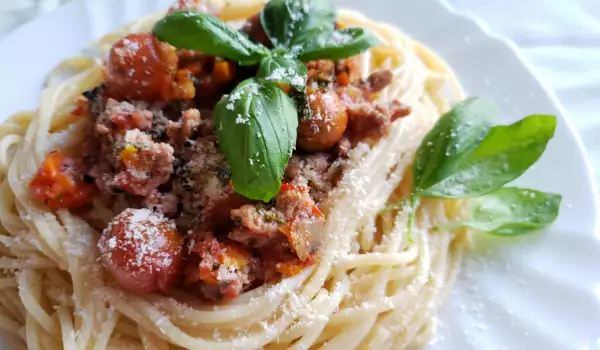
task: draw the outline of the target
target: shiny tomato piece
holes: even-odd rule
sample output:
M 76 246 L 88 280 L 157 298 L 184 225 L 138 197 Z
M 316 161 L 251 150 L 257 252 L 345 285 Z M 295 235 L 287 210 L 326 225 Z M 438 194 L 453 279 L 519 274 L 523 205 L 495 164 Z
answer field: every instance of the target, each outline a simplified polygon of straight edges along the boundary
M 176 230 L 175 225 L 159 213 L 146 209 L 126 209 L 114 219 L 104 231 L 98 243 L 103 263 L 105 267 L 122 287 L 131 291 L 139 293 L 156 292 L 167 292 L 177 281 L 182 271 L 183 263 L 181 254 L 182 248 L 182 240 Z
M 129 34 L 114 44 L 110 51 L 106 67 L 106 96 L 121 100 L 125 99 L 153 101 L 167 98 L 170 93 L 171 86 L 177 69 L 178 59 L 174 48 L 167 44 L 160 42 L 151 33 L 140 33 L 136 34 Z

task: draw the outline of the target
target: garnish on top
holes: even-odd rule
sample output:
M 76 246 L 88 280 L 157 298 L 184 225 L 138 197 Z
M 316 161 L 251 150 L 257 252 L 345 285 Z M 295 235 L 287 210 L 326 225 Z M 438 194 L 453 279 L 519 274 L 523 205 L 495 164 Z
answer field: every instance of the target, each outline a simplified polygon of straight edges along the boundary
M 379 40 L 367 30 L 362 28 L 335 29 L 335 12 L 327 2 L 315 2 L 307 0 L 273 0 L 268 2 L 260 14 L 260 21 L 273 49 L 250 39 L 212 15 L 189 10 L 177 11 L 170 14 L 155 24 L 152 32 L 159 40 L 179 48 L 194 50 L 236 61 L 242 65 L 259 66 L 257 76 L 244 81 L 218 103 L 214 111 L 215 127 L 220 146 L 231 168 L 233 186 L 236 192 L 248 198 L 265 201 L 271 200 L 279 191 L 283 174 L 296 143 L 296 131 L 298 127 L 298 107 L 285 91 L 290 86 L 302 94 L 306 95 L 307 68 L 301 61 L 322 59 L 337 60 L 353 56 L 379 44 Z

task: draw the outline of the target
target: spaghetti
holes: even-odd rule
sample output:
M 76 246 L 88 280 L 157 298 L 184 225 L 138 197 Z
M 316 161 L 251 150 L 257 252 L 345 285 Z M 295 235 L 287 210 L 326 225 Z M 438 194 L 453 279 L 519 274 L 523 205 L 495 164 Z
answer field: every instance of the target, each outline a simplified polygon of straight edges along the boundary
M 15 349 L 249 349 L 376 348 L 399 349 L 426 344 L 435 328 L 433 320 L 455 277 L 466 240 L 464 232 L 428 231 L 429 227 L 442 225 L 461 210 L 459 201 L 425 200 L 418 206 L 412 243 L 405 237 L 407 211 L 378 214 L 389 200 L 405 197 L 410 181 L 410 167 L 414 153 L 422 138 L 450 105 L 441 88 L 450 87 L 455 95 L 452 100 L 462 100 L 462 93 L 453 75 L 444 63 L 425 47 L 388 25 L 374 22 L 352 11 L 340 11 L 337 18 L 341 25 L 368 28 L 383 40 L 385 44 L 360 55 L 360 71 L 365 77 L 377 69 L 390 69 L 394 80 L 379 96 L 384 102 L 398 99 L 412 107 L 412 115 L 394 123 L 390 133 L 371 148 L 362 143 L 350 152 L 350 168 L 322 205 L 326 217 L 320 261 L 297 275 L 244 293 L 227 304 L 211 306 L 183 293 L 176 298 L 155 294 L 135 294 L 106 282 L 96 243 L 100 235 L 84 220 L 64 209 L 52 212 L 32 200 L 27 185 L 50 150 L 78 145 L 82 124 L 69 118 L 73 102 L 81 93 L 102 83 L 101 60 L 91 57 L 76 57 L 63 62 L 49 77 L 37 111 L 17 114 L 0 125 L 0 269 L 0 330 Z M 159 16 L 150 16 L 115 33 L 107 35 L 94 45 L 99 57 L 104 57 L 111 45 L 126 32 L 148 32 Z M 259 10 L 260 3 L 236 4 L 235 14 L 227 5 L 219 10 L 231 21 L 245 18 Z M 94 203 L 97 217 L 110 216 L 111 212 L 100 203 Z

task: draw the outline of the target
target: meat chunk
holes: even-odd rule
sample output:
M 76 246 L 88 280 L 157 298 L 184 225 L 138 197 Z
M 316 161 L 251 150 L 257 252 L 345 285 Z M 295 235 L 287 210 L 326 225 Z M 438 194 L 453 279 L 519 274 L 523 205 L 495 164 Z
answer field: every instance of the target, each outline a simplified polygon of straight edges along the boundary
M 238 224 L 229 234 L 229 238 L 250 247 L 254 248 L 263 246 L 269 243 L 276 237 L 280 235 L 279 226 L 285 222 L 281 212 L 272 208 L 265 208 L 258 205 L 252 205 L 248 204 L 231 211 L 231 219 Z
M 169 145 L 164 143 L 157 143 L 153 142 L 150 136 L 137 130 L 128 130 L 124 138 L 125 146 L 120 153 L 120 172 L 115 176 L 115 181 L 118 186 L 129 193 L 142 196 L 148 196 L 159 186 L 167 182 L 173 172 L 174 149 Z
M 173 146 L 181 146 L 184 142 L 188 141 L 194 132 L 197 130 L 201 123 L 201 119 L 200 112 L 196 109 L 189 109 L 184 111 L 183 110 L 180 120 L 176 122 L 168 121 L 167 130 L 166 132 L 169 139 L 169 143 Z
M 248 287 L 255 278 L 259 262 L 246 248 L 234 242 L 229 241 L 219 242 L 211 232 L 198 231 L 188 244 L 189 252 L 185 268 L 185 284 L 189 286 L 196 286 L 205 298 L 212 300 L 231 299 L 237 297 L 244 289 Z
M 367 79 L 367 86 L 371 93 L 378 92 L 382 90 L 386 87 L 392 82 L 393 76 L 392 72 L 388 70 L 384 70 L 382 71 L 378 71 L 371 74 Z
M 392 122 L 399 118 L 404 117 L 410 114 L 410 108 L 397 101 L 389 103 L 368 102 L 352 104 L 347 110 L 349 120 L 347 129 L 349 137 L 353 140 L 358 141 L 366 139 L 376 139 L 388 135 Z
M 276 203 L 275 208 L 282 213 L 283 217 L 286 221 L 285 225 L 280 227 L 280 231 L 286 236 L 290 246 L 300 260 L 305 261 L 317 249 L 321 242 L 322 227 L 324 223 L 324 215 L 309 194 L 308 188 L 303 186 L 287 184 L 284 184 L 276 198 Z
M 181 199 L 184 215 L 188 221 L 192 220 L 208 230 L 215 230 L 215 225 L 226 224 L 229 220 L 229 211 L 247 203 L 239 198 L 228 185 L 231 178 L 230 171 L 223 155 L 219 150 L 214 137 L 203 137 L 190 142 L 191 146 L 183 149 L 180 153 L 181 164 L 177 171 L 177 177 L 174 183 L 174 190 Z
M 97 121 L 96 132 L 101 135 L 107 134 L 114 130 L 117 131 L 122 131 L 136 129 L 143 131 L 147 131 L 152 127 L 153 113 L 144 107 L 136 106 L 131 103 L 125 101 L 121 102 L 111 98 L 106 101 L 105 109 L 100 115 Z
M 290 183 L 309 187 L 311 197 L 318 203 L 325 199 L 330 190 L 332 190 L 341 176 L 342 166 L 341 162 L 333 162 L 329 154 L 321 152 L 319 153 L 305 155 L 295 154 L 291 157 L 286 168 L 284 178 Z
M 344 159 L 348 157 L 348 156 L 350 149 L 351 151 L 352 145 L 348 137 L 344 136 L 345 137 L 342 137 L 338 143 L 334 146 L 333 153 L 335 157 Z
M 164 215 L 171 216 L 177 213 L 178 209 L 178 200 L 177 196 L 171 193 L 162 193 L 155 189 L 147 196 L 143 200 L 142 205 L 157 212 L 163 213 Z
M 308 72 L 307 76 L 309 84 L 312 82 L 329 82 L 333 81 L 335 74 L 335 65 L 333 61 L 329 60 L 316 60 L 305 62 Z
M 358 68 L 358 60 L 355 56 L 351 58 L 343 59 L 335 62 L 335 71 L 337 83 L 341 85 L 345 85 L 352 84 L 359 81 L 361 72 Z

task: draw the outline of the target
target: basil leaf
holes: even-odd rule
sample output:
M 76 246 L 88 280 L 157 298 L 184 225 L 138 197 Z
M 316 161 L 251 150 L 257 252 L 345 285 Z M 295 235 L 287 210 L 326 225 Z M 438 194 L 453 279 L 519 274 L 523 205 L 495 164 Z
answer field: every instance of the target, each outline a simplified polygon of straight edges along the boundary
M 323 31 L 332 31 L 334 28 L 335 14 L 331 5 L 327 0 L 270 0 L 265 6 L 260 15 L 261 25 L 275 48 L 290 48 L 296 45 L 300 45 L 310 40 Z
M 248 64 L 255 63 L 268 54 L 268 50 L 263 46 L 252 41 L 240 32 L 231 28 L 226 24 L 214 16 L 196 11 L 187 10 L 173 12 L 167 15 L 155 24 L 152 31 L 153 35 L 159 40 L 170 44 L 178 48 L 201 51 L 207 54 L 218 56 L 237 61 L 243 61 Z
M 341 30 L 337 30 L 332 32 L 325 32 L 309 42 L 300 50 L 299 59 L 305 61 L 320 59 L 337 60 L 349 57 L 362 53 L 370 48 L 381 44 L 380 40 L 373 34 L 369 31 L 363 28 L 346 28 Z
M 417 195 L 425 194 L 451 198 L 455 191 L 461 195 L 464 191 L 451 188 L 433 192 L 428 190 L 456 172 L 455 168 L 465 156 L 478 146 L 487 134 L 497 116 L 497 111 L 495 106 L 492 102 L 478 98 L 472 98 L 459 103 L 451 110 L 442 116 L 423 139 L 417 151 L 413 167 L 414 191 Z
M 256 200 L 269 201 L 279 192 L 282 178 L 290 156 L 296 143 L 296 137 L 298 122 L 298 117 L 293 103 L 286 93 L 274 83 L 251 78 L 244 81 L 235 88 L 232 93 L 221 100 L 214 109 L 215 131 L 219 141 L 220 147 L 224 154 L 232 171 L 232 179 L 234 190 L 241 195 Z
M 477 196 L 488 192 L 500 187 L 518 177 L 537 161 L 546 148 L 548 141 L 553 137 L 556 125 L 556 117 L 545 115 L 532 115 L 510 125 L 493 127 L 479 146 L 465 157 L 461 159 L 448 176 L 423 192 L 424 196 L 451 198 L 456 198 Z
M 505 187 L 468 201 L 470 218 L 459 224 L 496 235 L 512 236 L 525 234 L 545 227 L 553 223 L 558 215 L 560 204 L 562 199 L 561 195 L 514 187 Z
M 307 68 L 302 62 L 292 57 L 284 56 L 270 56 L 262 59 L 259 69 L 257 73 L 257 77 L 262 78 L 268 81 L 285 84 L 292 85 L 296 90 L 301 91 L 304 89 L 307 79 Z

